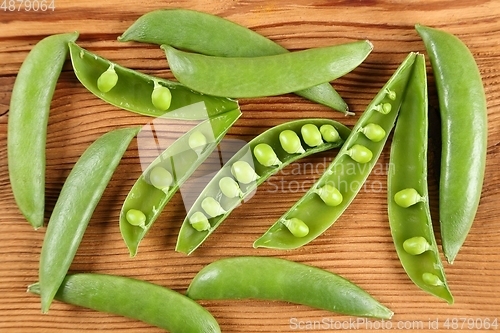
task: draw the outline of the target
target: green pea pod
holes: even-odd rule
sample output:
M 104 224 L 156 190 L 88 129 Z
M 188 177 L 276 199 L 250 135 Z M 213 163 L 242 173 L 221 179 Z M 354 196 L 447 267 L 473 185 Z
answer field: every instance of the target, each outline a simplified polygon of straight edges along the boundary
M 171 70 L 178 81 L 194 90 L 211 95 L 237 98 L 271 96 L 293 92 L 331 81 L 351 71 L 364 61 L 374 46 L 367 40 L 339 45 L 268 56 L 254 57 L 233 57 L 232 58 L 209 56 L 181 51 L 167 45 L 160 46 L 164 49 Z
M 254 247 L 264 247 L 280 249 L 292 249 L 305 245 L 320 235 L 332 225 L 342 214 L 358 193 L 375 165 L 383 149 L 389 134 L 396 120 L 415 57 L 415 53 L 410 53 L 393 75 L 371 102 L 354 127 L 351 133 L 335 158 L 323 174 L 303 197 L 296 202 L 267 232 L 254 242 Z M 309 232 L 305 237 L 296 237 L 288 229 L 284 223 L 292 218 L 300 220 L 308 226 Z M 367 135 L 366 128 L 371 124 L 375 124 L 381 127 L 385 134 L 382 139 L 378 134 L 381 129 L 376 130 L 377 136 Z
M 344 278 L 324 270 L 314 267 L 282 259 L 261 257 L 235 257 L 216 261 L 203 268 L 193 279 L 187 290 L 187 296 L 195 300 L 236 299 L 250 299 L 277 300 L 306 305 L 311 307 L 348 315 L 389 319 L 393 316 L 393 312 L 378 302 L 364 290 Z
M 151 43 L 159 45 L 166 44 L 177 48 L 207 55 L 225 57 L 254 57 L 281 54 L 289 52 L 287 49 L 257 33 L 247 28 L 217 16 L 193 10 L 179 9 L 170 9 L 166 10 L 156 10 L 145 14 L 138 18 L 118 39 L 123 42 L 132 41 Z M 295 92 L 298 95 L 349 115 L 348 106 L 338 93 L 327 82 L 310 88 Z
M 140 128 L 125 128 L 106 133 L 89 146 L 76 163 L 64 184 L 51 216 L 43 243 L 41 252 L 39 272 L 39 278 L 42 306 L 42 312 L 46 313 L 72 262 L 90 219 L 106 187 L 130 142 L 138 132 Z
M 210 313 L 204 308 L 189 298 L 172 290 L 151 283 L 130 278 L 102 274 L 84 273 L 66 275 L 54 298 L 65 303 L 139 320 L 166 330 L 172 333 L 179 332 L 220 332 L 219 325 Z M 35 294 L 40 294 L 41 288 L 39 282 L 28 286 L 28 291 Z
M 435 77 L 440 107 L 442 147 L 441 160 L 439 211 L 441 239 L 444 254 L 449 263 L 453 263 L 470 230 L 478 208 L 483 184 L 486 161 L 488 124 L 487 119 L 487 103 L 480 73 L 473 56 L 465 44 L 455 36 L 449 33 L 420 25 L 416 25 L 416 30 L 422 38 L 428 53 Z
M 238 108 L 238 103 L 230 99 L 204 95 L 193 91 L 178 83 L 145 74 L 126 68 L 94 54 L 73 43 L 69 43 L 70 54 L 76 76 L 85 87 L 96 96 L 113 105 L 126 110 L 147 116 L 177 119 L 202 120 Z M 170 90 L 171 100 L 168 104 L 168 108 L 161 107 L 161 97 L 157 96 L 158 89 L 163 90 Z M 110 87 L 105 87 L 107 82 L 99 84 L 99 80 L 105 72 L 111 72 L 108 79 Z M 186 106 L 197 104 L 201 102 L 205 103 L 205 109 L 192 109 Z M 156 99 L 160 99 L 160 103 L 155 103 Z M 116 81 L 112 80 L 113 76 Z
M 428 128 L 427 111 L 428 107 L 426 69 L 425 59 L 423 55 L 417 55 L 395 128 L 391 147 L 388 177 L 388 215 L 394 244 L 403 267 L 413 282 L 422 289 L 453 304 L 453 298 L 448 287 L 433 230 L 429 204 L 429 200 L 427 184 L 427 140 Z M 442 282 L 438 285 L 429 285 L 425 279 L 425 274 L 433 274 Z M 404 191 L 411 192 L 415 191 L 416 196 L 404 195 Z
M 136 255 L 139 244 L 163 210 L 166 205 L 181 186 L 213 151 L 233 124 L 241 115 L 240 109 L 236 109 L 204 121 L 200 123 L 179 138 L 169 146 L 147 167 L 131 189 L 123 204 L 120 216 L 120 231 L 132 257 Z M 143 225 L 136 225 L 132 219 L 126 217 L 131 208 L 144 214 L 145 219 Z M 200 134 L 207 139 L 206 143 L 199 147 L 193 146 L 192 138 Z M 164 181 L 165 177 L 171 177 L 171 181 Z
M 23 62 L 15 81 L 11 97 L 8 121 L 8 134 L 7 141 L 9 176 L 11 185 L 15 200 L 21 212 L 35 229 L 43 226 L 44 220 L 45 198 L 45 170 L 46 166 L 45 153 L 47 124 L 51 102 L 57 81 L 68 52 L 67 42 L 77 40 L 78 32 L 48 36 L 36 44 Z
M 194 202 L 188 213 L 179 233 L 176 247 L 176 251 L 190 254 L 200 246 L 242 201 L 250 197 L 259 185 L 266 181 L 271 176 L 291 163 L 307 156 L 341 146 L 351 131 L 343 125 L 335 121 L 326 119 L 302 119 L 284 123 L 267 130 L 253 139 L 233 155 L 209 182 Z M 329 142 L 327 141 L 313 147 L 299 141 L 305 148 L 301 154 L 290 154 L 283 149 L 279 140 L 280 134 L 286 131 L 292 131 L 301 134 L 301 128 L 312 126 L 316 128 L 326 125 L 331 125 L 338 134 L 335 141 Z M 208 229 L 198 231 L 190 222 L 191 217 L 198 212 L 208 213 L 203 206 L 208 197 L 216 201 L 208 209 L 214 205 L 220 205 L 222 209 L 219 214 L 208 219 Z M 239 161 L 245 161 L 255 168 L 250 171 L 259 175 L 257 179 L 246 184 L 237 180 L 232 173 L 232 167 Z M 224 193 L 224 186 L 221 182 L 227 181 L 228 177 L 237 188 L 235 195 Z M 262 159 L 268 156 L 272 159 Z M 267 150 L 259 149 L 262 147 Z

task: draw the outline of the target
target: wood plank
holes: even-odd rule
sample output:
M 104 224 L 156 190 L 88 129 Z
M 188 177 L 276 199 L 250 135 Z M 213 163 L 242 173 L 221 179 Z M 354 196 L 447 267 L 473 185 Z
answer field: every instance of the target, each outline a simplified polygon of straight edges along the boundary
M 389 153 L 388 144 L 362 191 L 336 224 L 320 237 L 301 249 L 284 252 L 252 248 L 252 242 L 292 205 L 323 171 L 337 151 L 317 154 L 289 167 L 263 185 L 252 199 L 234 211 L 229 219 L 190 257 L 174 252 L 177 233 L 186 212 L 180 194 L 176 194 L 140 247 L 137 258 L 130 258 L 118 229 L 118 217 L 122 202 L 140 172 L 136 141 L 130 146 L 94 214 L 71 268 L 71 272 L 99 272 L 139 278 L 184 292 L 195 274 L 205 265 L 220 258 L 247 255 L 275 256 L 317 266 L 334 272 L 358 284 L 396 313 L 391 321 L 358 321 L 354 318 L 281 302 L 255 301 L 201 301 L 218 320 L 224 332 L 287 332 L 306 330 L 305 324 L 317 324 L 306 331 L 321 332 L 354 321 L 357 329 L 366 332 L 390 327 L 393 331 L 421 330 L 448 331 L 443 324 L 452 318 L 492 322 L 500 316 L 499 282 L 500 270 L 499 170 L 500 112 L 500 2 L 492 0 L 464 1 L 431 0 L 393 1 L 336 0 L 332 1 L 203 1 L 187 0 L 163 4 L 112 0 L 104 2 L 56 0 L 54 12 L 0 11 L 0 210 L 2 231 L 0 238 L 0 332 L 70 332 L 79 331 L 158 332 L 162 330 L 133 320 L 55 302 L 48 315 L 41 315 L 38 297 L 26 293 L 26 287 L 37 280 L 39 256 L 45 229 L 34 231 L 19 213 L 10 190 L 7 167 L 6 134 L 10 95 L 17 71 L 32 46 L 46 35 L 76 30 L 80 32 L 79 44 L 122 65 L 154 75 L 171 78 L 163 53 L 156 46 L 117 42 L 116 38 L 139 16 L 154 9 L 179 7 L 199 10 L 221 16 L 248 27 L 292 50 L 323 46 L 365 38 L 373 41 L 374 49 L 363 65 L 332 83 L 356 113 L 355 117 L 347 117 L 293 95 L 241 100 L 242 116 L 228 134 L 228 138 L 248 140 L 272 126 L 288 120 L 311 117 L 330 117 L 351 126 L 409 51 L 426 52 L 413 27 L 416 22 L 444 29 L 459 36 L 471 48 L 483 77 L 488 103 L 489 128 L 487 169 L 481 204 L 473 227 L 455 263 L 444 267 L 456 302 L 451 306 L 421 291 L 410 282 L 400 265 L 393 246 L 386 213 L 386 176 Z M 47 137 L 47 220 L 50 215 L 64 181 L 75 162 L 88 145 L 100 135 L 113 128 L 142 124 L 150 120 L 106 104 L 89 93 L 76 79 L 68 62 L 64 67 L 52 104 Z M 433 217 L 437 215 L 439 144 L 439 121 L 437 97 L 431 70 L 428 66 L 430 90 L 430 165 L 429 184 Z M 467 321 L 460 331 L 470 331 Z M 435 217 L 436 233 L 439 239 L 439 226 Z

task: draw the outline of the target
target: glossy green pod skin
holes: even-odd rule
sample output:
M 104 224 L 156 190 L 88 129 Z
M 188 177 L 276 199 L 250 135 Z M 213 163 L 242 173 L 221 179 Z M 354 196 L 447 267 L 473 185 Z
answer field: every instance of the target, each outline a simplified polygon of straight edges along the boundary
M 253 139 L 232 156 L 210 181 L 202 191 L 195 201 L 187 214 L 179 233 L 176 247 L 176 251 L 190 254 L 200 246 L 230 214 L 239 205 L 253 194 L 259 185 L 263 183 L 270 177 L 290 164 L 304 157 L 341 146 L 351 132 L 347 127 L 335 121 L 327 119 L 314 119 L 296 120 L 284 123 L 267 130 Z M 301 139 L 305 152 L 299 154 L 289 154 L 282 147 L 278 138 L 281 133 L 286 130 L 291 130 L 300 136 L 301 127 L 308 124 L 319 126 L 326 124 L 333 126 L 339 133 L 339 140 L 334 142 L 327 142 L 315 147 L 308 147 Z M 237 161 L 246 161 L 253 166 L 259 178 L 248 184 L 240 183 L 241 195 L 236 197 L 230 198 L 223 194 L 219 186 L 219 181 L 225 177 L 234 177 L 231 173 L 231 166 Z M 189 222 L 189 217 L 196 211 L 203 211 L 201 204 L 206 197 L 216 198 L 226 211 L 222 214 L 209 219 L 210 229 L 202 231 L 195 230 Z M 279 165 L 264 166 L 258 161 L 253 152 L 255 147 L 263 143 L 267 144 L 272 148 L 280 162 Z
M 453 304 L 453 298 L 447 284 L 445 275 L 434 234 L 428 200 L 427 175 L 427 158 L 428 122 L 427 118 L 428 108 L 426 67 L 424 55 L 417 55 L 412 74 L 409 80 L 395 128 L 391 147 L 388 177 L 388 213 L 391 232 L 395 247 L 403 267 L 412 281 L 422 289 Z M 423 199 L 406 208 L 397 203 L 394 198 L 398 192 L 407 188 L 415 189 Z M 423 273 L 431 273 L 438 277 L 444 284 L 439 286 L 428 285 L 423 278 Z M 424 249 L 414 249 L 419 242 L 423 245 Z M 409 240 L 417 240 L 407 246 Z M 412 247 L 408 251 L 408 246 Z
M 153 10 L 138 18 L 117 40 L 124 42 L 133 41 L 151 43 L 159 45 L 166 44 L 177 48 L 207 55 L 225 57 L 254 57 L 281 54 L 289 52 L 286 48 L 247 28 L 217 16 L 193 10 L 182 9 Z M 295 92 L 298 95 L 313 101 L 327 106 L 344 113 L 348 113 L 348 106 L 338 93 L 327 82 L 310 88 Z
M 92 93 L 106 102 L 123 109 L 146 116 L 176 119 L 201 120 L 238 108 L 238 103 L 232 99 L 204 95 L 187 88 L 178 83 L 144 74 L 119 65 L 86 50 L 74 43 L 69 43 L 70 53 L 74 71 L 80 82 Z M 171 93 L 171 100 L 170 107 L 166 111 L 154 106 L 152 99 L 152 94 L 155 87 L 155 83 L 168 88 Z M 111 65 L 119 78 L 112 89 L 107 92 L 102 92 L 98 86 L 98 79 Z M 203 101 L 206 109 L 192 109 L 188 107 Z
M 453 263 L 470 230 L 478 208 L 483 184 L 486 161 L 488 124 L 487 119 L 487 103 L 480 72 L 472 54 L 466 45 L 457 37 L 447 32 L 416 24 L 416 29 L 423 41 L 429 56 L 436 82 L 440 109 L 442 147 L 441 158 L 439 214 L 443 252 L 449 263 Z
M 364 40 L 350 43 L 275 55 L 256 57 L 221 57 L 209 56 L 181 51 L 167 45 L 161 46 L 165 52 L 171 71 L 179 82 L 192 89 L 210 95 L 237 98 L 244 98 L 270 96 L 284 94 L 312 87 L 321 83 L 329 82 L 351 71 L 364 61 L 374 47 L 369 41 Z M 213 80 L 214 76 L 218 80 Z
M 231 127 L 241 115 L 240 109 L 232 111 L 216 116 L 201 122 L 171 144 L 147 167 L 132 187 L 123 204 L 120 215 L 120 230 L 132 258 L 137 254 L 139 244 L 163 210 L 166 205 L 179 188 L 214 150 Z M 161 166 L 173 175 L 173 184 L 163 191 L 152 184 L 149 178 L 150 173 L 156 166 Z M 189 147 L 189 139 L 192 133 L 202 132 L 208 140 L 206 145 L 199 154 Z M 146 215 L 146 221 L 143 227 L 131 225 L 126 218 L 126 214 L 131 209 L 137 209 Z
M 189 298 L 179 293 L 152 283 L 125 277 L 91 273 L 78 273 L 65 276 L 54 298 L 65 303 L 139 320 L 166 330 L 173 333 L 178 332 L 200 332 L 213 333 L 220 332 L 219 325 L 211 314 L 204 308 Z M 28 292 L 39 295 L 41 290 L 39 283 L 28 286 Z
M 267 257 L 235 257 L 216 261 L 203 268 L 193 279 L 187 290 L 187 296 L 196 300 L 219 300 L 242 299 L 277 300 L 304 305 L 337 313 L 355 316 L 391 319 L 393 312 L 377 301 L 364 290 L 347 280 L 337 275 L 322 269 L 282 259 Z
M 302 197 L 272 226 L 258 239 L 254 243 L 254 247 L 263 247 L 279 249 L 293 249 L 305 245 L 320 235 L 332 225 L 342 214 L 362 188 L 384 147 L 388 136 L 396 120 L 408 79 L 410 75 L 415 57 L 415 53 L 410 53 L 389 80 L 371 102 L 354 127 L 351 133 L 335 158 L 324 173 Z M 336 206 L 328 206 L 317 193 L 318 189 L 330 185 L 338 189 L 343 198 L 341 203 Z M 297 218 L 306 223 L 310 231 L 308 235 L 299 238 L 294 236 L 284 227 L 282 221 L 293 218 Z M 383 128 L 386 133 L 383 139 L 374 141 L 370 140 L 362 133 L 364 126 L 371 123 L 377 124 Z M 361 156 L 365 160 L 358 162 L 349 156 L 353 148 L 364 147 Z M 383 111 L 382 104 L 389 112 Z M 367 151 L 372 154 L 363 154 Z
M 39 278 L 42 307 L 42 312 L 46 313 L 72 262 L 93 213 L 104 191 L 129 144 L 138 132 L 140 128 L 126 128 L 112 131 L 103 135 L 90 145 L 81 156 L 66 179 L 49 221 L 41 250 L 39 270 Z
M 48 36 L 35 45 L 23 62 L 15 81 L 12 92 L 9 111 L 7 137 L 8 165 L 10 181 L 14 198 L 21 212 L 32 226 L 37 229 L 43 226 L 45 205 L 46 134 L 50 107 L 56 84 L 67 56 L 68 50 L 67 43 L 77 39 L 78 32 Z

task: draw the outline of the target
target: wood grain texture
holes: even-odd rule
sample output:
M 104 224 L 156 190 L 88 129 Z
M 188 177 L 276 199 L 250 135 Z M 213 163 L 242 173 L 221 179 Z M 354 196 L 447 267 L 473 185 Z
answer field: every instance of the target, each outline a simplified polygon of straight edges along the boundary
M 375 0 L 239 1 L 197 0 L 146 2 L 108 0 L 104 2 L 56 0 L 54 12 L 0 11 L 0 227 L 0 332 L 157 332 L 161 330 L 136 321 L 55 302 L 47 315 L 40 315 L 39 297 L 26 293 L 26 287 L 37 280 L 39 256 L 45 228 L 34 231 L 20 214 L 14 202 L 8 179 L 6 141 L 9 100 L 17 71 L 32 46 L 46 35 L 76 30 L 80 32 L 79 44 L 122 65 L 150 74 L 171 78 L 163 53 L 157 46 L 117 42 L 116 38 L 139 16 L 154 9 L 178 7 L 196 9 L 221 16 L 248 27 L 292 50 L 329 45 L 366 38 L 373 42 L 375 49 L 361 66 L 332 83 L 357 116 L 347 117 L 293 95 L 241 100 L 242 116 L 228 134 L 228 138 L 248 140 L 272 126 L 287 120 L 310 117 L 330 117 L 351 126 L 409 51 L 424 52 L 424 47 L 413 27 L 416 22 L 444 29 L 459 36 L 471 48 L 484 80 L 488 103 L 489 131 L 486 176 L 480 208 L 470 233 L 454 264 L 445 266 L 450 287 L 455 297 L 455 304 L 451 306 L 421 291 L 410 282 L 400 264 L 393 246 L 386 213 L 386 177 L 389 149 L 388 144 L 362 191 L 336 224 L 320 237 L 301 249 L 283 252 L 252 248 L 252 242 L 301 196 L 333 158 L 336 151 L 316 155 L 290 166 L 264 184 L 251 200 L 237 209 L 193 255 L 188 257 L 174 251 L 177 234 L 185 213 L 181 194 L 176 194 L 140 247 L 137 258 L 130 258 L 118 229 L 118 217 L 122 202 L 140 172 L 136 140 L 129 148 L 94 214 L 71 268 L 71 272 L 99 272 L 139 278 L 184 292 L 193 276 L 205 265 L 219 258 L 243 255 L 275 256 L 317 266 L 334 272 L 358 284 L 395 312 L 394 318 L 385 324 L 374 320 L 356 325 L 360 331 L 371 331 L 390 326 L 393 331 L 426 331 L 433 327 L 428 322 L 439 320 L 439 331 L 448 331 L 444 325 L 447 319 L 458 318 L 490 320 L 500 317 L 500 207 L 500 172 L 498 168 L 500 149 L 500 1 L 398 0 Z M 48 220 L 64 181 L 76 161 L 88 145 L 100 135 L 113 128 L 146 123 L 149 119 L 110 106 L 90 94 L 76 79 L 68 61 L 57 85 L 49 120 L 47 143 L 46 219 Z M 303 327 L 302 331 L 315 332 L 331 331 L 337 326 L 357 319 L 281 302 L 244 301 L 203 301 L 218 320 L 224 332 L 284 332 L 301 331 L 292 323 L 323 322 L 315 327 Z M 439 240 L 437 214 L 439 150 L 439 114 L 434 80 L 428 64 L 430 91 L 430 153 L 429 186 L 436 233 Z M 473 331 L 464 325 L 462 331 Z

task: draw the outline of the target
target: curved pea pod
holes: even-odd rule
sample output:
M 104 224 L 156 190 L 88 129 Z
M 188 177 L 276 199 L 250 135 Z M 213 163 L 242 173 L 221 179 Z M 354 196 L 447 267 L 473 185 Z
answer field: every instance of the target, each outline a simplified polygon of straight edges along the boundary
M 91 92 L 96 96 L 113 105 L 132 112 L 148 116 L 174 119 L 201 120 L 238 108 L 238 103 L 232 99 L 204 95 L 187 88 L 179 83 L 148 75 L 121 66 L 88 51 L 73 43 L 69 43 L 70 53 L 74 71 L 80 82 Z M 205 103 L 205 109 L 190 108 L 191 105 L 196 105 L 201 102 Z M 104 83 L 101 84 L 103 76 L 107 76 Z
M 143 321 L 144 322 L 161 328 L 173 333 L 178 332 L 220 332 L 220 327 L 212 315 L 204 308 L 189 298 L 179 293 L 152 283 L 135 279 L 111 275 L 88 273 L 79 273 L 66 276 L 55 296 L 57 300 L 70 304 Z M 39 283 L 28 286 L 28 292 L 35 294 L 40 294 L 41 290 Z
M 209 56 L 181 51 L 167 45 L 160 46 L 165 52 L 171 71 L 179 82 L 194 90 L 210 95 L 231 97 L 235 98 L 273 96 L 287 93 L 308 88 L 322 83 L 329 82 L 351 71 L 364 61 L 374 47 L 368 40 L 350 43 L 275 55 L 256 57 L 221 57 Z M 214 76 L 218 80 L 213 80 Z
M 43 313 L 48 311 L 51 303 L 71 264 L 93 213 L 105 189 L 129 144 L 140 128 L 126 128 L 112 131 L 103 135 L 90 145 L 81 156 L 66 179 L 50 218 L 44 239 L 40 256 L 39 275 L 41 300 Z
M 184 9 L 153 10 L 138 18 L 117 40 L 124 42 L 129 41 L 135 41 L 151 43 L 159 45 L 166 44 L 177 48 L 207 55 L 225 57 L 254 57 L 288 53 L 287 49 L 257 33 L 247 28 L 220 17 L 206 13 Z M 349 114 L 347 104 L 328 82 L 310 88 L 294 92 L 298 95 L 313 101 L 327 106 L 344 113 Z
M 123 204 L 120 215 L 120 231 L 132 257 L 136 255 L 140 243 L 170 200 L 180 187 L 215 149 L 229 129 L 241 115 L 241 110 L 237 109 L 211 118 L 199 123 L 172 143 L 147 167 L 132 187 Z M 142 212 L 146 218 L 143 225 L 136 225 L 127 219 L 127 212 L 132 209 Z M 200 148 L 194 145 L 192 137 L 200 137 L 199 132 L 206 140 L 206 145 L 200 150 L 191 148 L 189 143 L 195 148 Z
M 429 56 L 436 82 L 440 109 L 441 123 L 441 140 L 442 144 L 439 195 L 439 208 L 440 228 L 443 251 L 449 263 L 453 263 L 472 226 L 479 205 L 483 183 L 486 163 L 488 129 L 487 114 L 487 102 L 480 72 L 472 54 L 465 44 L 457 37 L 447 32 L 416 24 L 416 29 L 423 40 Z
M 251 299 L 283 301 L 304 305 L 337 313 L 356 316 L 389 319 L 393 316 L 393 312 L 377 301 L 364 290 L 347 280 L 337 275 L 322 269 L 282 259 L 266 257 L 235 257 L 216 261 L 203 268 L 194 278 L 187 290 L 187 296 L 196 300 L 210 300 Z
M 214 176 L 198 196 L 189 210 L 180 230 L 175 251 L 191 254 L 201 245 L 243 200 L 248 200 L 258 186 L 274 174 L 288 165 L 304 157 L 341 146 L 351 132 L 347 127 L 335 121 L 327 119 L 302 119 L 284 123 L 267 130 L 253 139 L 234 154 Z M 303 143 L 305 150 L 300 154 L 290 154 L 283 149 L 279 140 L 280 134 L 287 130 L 300 135 L 302 126 L 311 124 L 319 127 L 323 125 L 331 125 L 338 134 L 336 141 L 324 143 L 314 147 L 309 147 Z M 215 198 L 225 211 L 208 219 L 209 228 L 200 231 L 195 229 L 190 222 L 190 218 L 197 212 L 204 212 L 203 201 L 207 198 Z M 254 167 L 246 173 L 257 174 L 251 182 L 243 182 L 234 176 L 233 165 L 242 162 Z M 228 181 L 228 185 L 221 183 Z M 255 154 L 260 149 L 261 153 Z M 231 185 L 235 190 L 230 190 Z
M 342 214 L 358 193 L 375 165 L 384 147 L 388 136 L 396 120 L 415 57 L 415 53 L 410 53 L 388 81 L 367 107 L 365 111 L 358 120 L 351 133 L 335 158 L 322 175 L 304 195 L 273 225 L 258 239 L 254 243 L 254 247 L 265 247 L 279 249 L 292 249 L 305 245 L 326 231 Z M 295 237 L 285 226 L 283 222 L 296 217 L 309 227 L 309 233 L 303 237 Z M 374 140 L 369 138 L 363 133 L 365 127 L 370 124 L 376 124 L 384 130 L 385 134 L 383 138 L 378 137 Z
M 417 55 L 413 69 L 402 104 L 394 132 L 391 148 L 388 175 L 388 213 L 391 232 L 395 247 L 403 267 L 413 282 L 422 289 L 453 304 L 453 298 L 448 287 L 433 230 L 428 198 L 427 177 L 427 141 L 428 125 L 427 114 L 428 110 L 426 68 L 424 55 Z M 429 273 L 434 276 L 442 283 L 439 285 L 429 284 L 425 278 Z
M 31 225 L 36 229 L 43 226 L 45 205 L 45 170 L 46 166 L 45 153 L 47 124 L 51 102 L 57 81 L 68 52 L 67 42 L 77 40 L 78 32 L 48 36 L 35 45 L 23 62 L 15 81 L 10 101 L 7 136 L 8 165 L 10 182 L 15 201 L 22 213 Z

